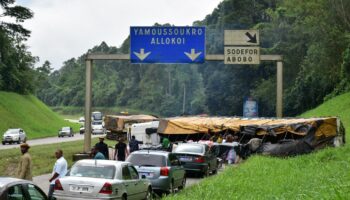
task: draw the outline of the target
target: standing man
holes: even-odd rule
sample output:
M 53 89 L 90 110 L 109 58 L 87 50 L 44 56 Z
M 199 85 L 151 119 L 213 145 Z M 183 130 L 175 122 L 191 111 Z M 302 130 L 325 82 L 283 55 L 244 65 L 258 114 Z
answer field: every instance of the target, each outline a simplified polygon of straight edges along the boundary
M 120 136 L 119 141 L 115 146 L 115 153 L 114 158 L 119 161 L 125 161 L 125 159 L 128 155 L 127 145 L 124 142 L 124 140 L 122 136 L 121 138 Z
M 139 141 L 137 140 L 136 139 L 134 135 L 133 135 L 129 143 L 130 154 L 131 153 L 135 151 L 139 150 Z
M 108 146 L 105 142 L 104 144 L 104 136 L 100 136 L 99 139 L 99 143 L 97 143 L 96 142 L 95 147 L 99 149 L 99 153 L 100 152 L 104 155 L 105 159 L 109 160 L 109 155 Z
M 55 155 L 56 159 L 57 159 L 53 168 L 52 175 L 52 176 L 49 181 L 50 183 L 50 185 L 48 195 L 49 200 L 51 200 L 54 191 L 55 181 L 60 178 L 64 177 L 67 173 L 67 162 L 63 156 L 63 152 L 61 149 L 57 149 L 59 150 L 56 150 Z
M 29 155 L 28 151 L 30 147 L 27 143 L 24 143 L 20 145 L 20 147 L 22 155 L 20 159 L 19 165 L 18 165 L 16 177 L 18 178 L 32 181 L 32 162 L 30 154 Z

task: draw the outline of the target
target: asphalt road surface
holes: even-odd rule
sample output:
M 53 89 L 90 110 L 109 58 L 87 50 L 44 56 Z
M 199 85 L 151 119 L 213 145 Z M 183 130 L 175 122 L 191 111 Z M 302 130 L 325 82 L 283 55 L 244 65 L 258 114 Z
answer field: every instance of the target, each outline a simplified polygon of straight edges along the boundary
M 64 138 L 53 137 L 38 139 L 28 140 L 27 143 L 31 146 L 47 144 L 51 144 L 65 142 L 75 141 L 84 139 L 84 135 L 76 134 L 74 134 L 74 137 L 62 137 Z M 7 149 L 15 148 L 19 148 L 19 144 L 10 144 L 6 143 L 5 145 L 0 144 L 0 150 Z M 101 135 L 92 135 L 92 138 L 100 136 Z

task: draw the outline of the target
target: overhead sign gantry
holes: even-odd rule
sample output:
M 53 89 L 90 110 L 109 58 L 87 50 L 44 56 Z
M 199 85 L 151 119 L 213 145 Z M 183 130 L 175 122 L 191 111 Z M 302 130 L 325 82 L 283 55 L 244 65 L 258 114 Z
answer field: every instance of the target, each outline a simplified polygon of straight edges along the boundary
M 92 83 L 92 66 L 94 60 L 124 60 L 133 63 L 178 63 L 191 64 L 203 63 L 206 61 L 224 61 L 225 64 L 258 64 L 262 61 L 277 61 L 277 67 L 276 117 L 282 117 L 283 67 L 282 60 L 282 56 L 278 55 L 260 55 L 260 49 L 259 45 L 260 41 L 258 30 L 226 30 L 224 42 L 224 54 L 216 55 L 218 54 L 208 55 L 205 51 L 205 27 L 173 27 L 148 27 L 144 26 L 140 27 L 130 27 L 130 54 L 88 54 L 86 57 L 86 87 L 85 110 L 85 125 L 84 152 L 89 152 L 91 145 L 91 127 Z
M 130 27 L 130 59 L 131 63 L 200 63 L 204 63 L 205 59 L 205 27 L 195 27 L 197 26 L 189 27 L 174 26 L 164 27 L 156 27 Z

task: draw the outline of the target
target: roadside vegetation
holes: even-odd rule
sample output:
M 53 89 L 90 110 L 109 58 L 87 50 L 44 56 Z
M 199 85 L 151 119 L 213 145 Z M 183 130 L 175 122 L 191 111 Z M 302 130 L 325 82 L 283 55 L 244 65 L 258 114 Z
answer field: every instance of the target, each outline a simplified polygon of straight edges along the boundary
M 187 188 L 182 192 L 167 198 L 177 200 L 184 199 L 188 199 L 189 195 L 193 199 L 348 199 L 350 191 L 350 145 L 345 143 L 345 146 L 337 148 L 329 148 L 305 155 L 287 158 L 278 158 L 263 156 L 252 156 L 242 163 L 235 167 L 230 166 L 217 176 L 211 177 L 194 186 Z M 345 137 L 349 138 L 350 122 L 350 92 L 336 97 L 328 101 L 316 108 L 301 115 L 302 117 L 323 116 L 339 116 L 344 124 L 347 133 Z
M 68 142 L 52 144 L 32 146 L 29 150 L 29 152 L 31 155 L 33 163 L 33 175 L 36 176 L 52 172 L 52 169 L 56 159 L 54 155 L 56 149 L 62 149 L 64 153 L 64 156 L 68 163 L 69 167 L 73 164 L 73 154 L 80 153 L 78 152 L 83 152 L 83 147 L 84 141 L 82 140 L 80 141 Z M 0 150 L 0 176 L 15 176 L 16 171 L 19 160 L 21 153 L 19 148 Z M 110 146 L 114 146 L 116 142 L 107 140 L 106 143 Z M 92 146 L 98 142 L 98 138 L 92 138 Z
M 72 126 L 76 133 L 79 129 L 79 125 L 72 123 L 66 121 L 48 107 L 34 96 L 32 95 L 22 95 L 10 92 L 0 92 L 0 117 L 1 115 L 0 132 L 1 136 L 8 128 L 22 128 L 26 133 L 28 139 L 42 138 L 44 137 L 57 136 L 59 129 L 64 126 Z

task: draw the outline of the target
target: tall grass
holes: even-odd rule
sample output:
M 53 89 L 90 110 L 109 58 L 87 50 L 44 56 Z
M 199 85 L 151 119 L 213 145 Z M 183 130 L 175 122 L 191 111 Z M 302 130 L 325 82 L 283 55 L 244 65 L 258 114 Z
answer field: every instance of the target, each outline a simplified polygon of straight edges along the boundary
M 15 93 L 5 92 L 0 92 L 0 135 L 9 128 L 23 128 L 27 134 L 27 136 L 29 139 L 53 136 L 57 135 L 59 129 L 63 126 L 72 126 L 76 132 L 78 130 L 80 125 L 75 124 L 65 121 L 57 114 L 35 97 L 31 95 L 20 95 Z

